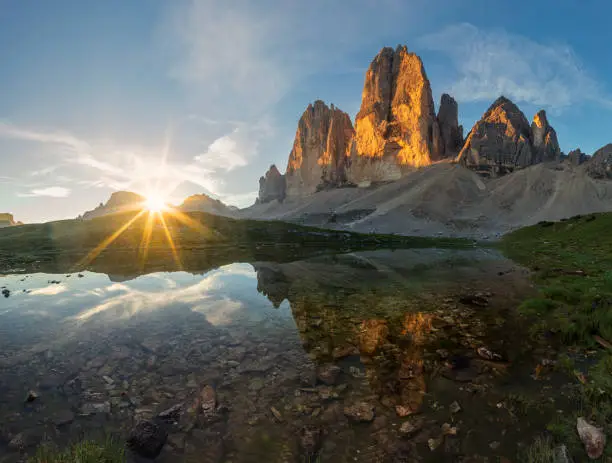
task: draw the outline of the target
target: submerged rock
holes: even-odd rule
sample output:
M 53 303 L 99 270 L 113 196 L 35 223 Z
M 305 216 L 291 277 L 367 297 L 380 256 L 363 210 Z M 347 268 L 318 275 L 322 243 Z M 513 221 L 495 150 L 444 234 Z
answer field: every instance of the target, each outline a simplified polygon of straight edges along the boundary
M 333 364 L 321 365 L 317 370 L 317 379 L 323 383 L 327 385 L 335 385 L 341 372 L 341 368 Z
M 215 391 L 212 386 L 206 385 L 202 390 L 200 394 L 201 402 L 201 410 L 204 415 L 211 415 L 215 413 L 216 407 L 216 395 Z
M 167 440 L 167 432 L 160 426 L 150 421 L 144 421 L 135 426 L 132 430 L 127 440 L 128 446 L 136 453 L 144 457 L 153 459 L 157 457 L 160 453 Z
M 373 421 L 374 417 L 374 406 L 367 402 L 358 402 L 344 407 L 344 414 L 349 418 L 354 421 L 359 422 L 369 422 Z

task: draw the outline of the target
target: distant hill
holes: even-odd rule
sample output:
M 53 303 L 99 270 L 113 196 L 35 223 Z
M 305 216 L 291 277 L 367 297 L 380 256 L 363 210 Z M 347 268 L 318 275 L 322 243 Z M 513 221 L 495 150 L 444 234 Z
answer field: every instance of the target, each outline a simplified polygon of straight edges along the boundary
M 234 207 L 225 205 L 224 203 L 205 194 L 198 194 L 187 197 L 179 207 L 179 209 L 185 212 L 205 212 L 217 215 L 229 216 L 232 217 L 238 209 Z
M 0 228 L 3 228 L 12 226 L 23 225 L 23 224 L 24 223 L 15 221 L 13 215 L 9 213 L 0 213 Z
M 108 215 L 138 210 L 143 208 L 146 198 L 136 193 L 125 191 L 113 192 L 107 203 L 101 203 L 94 209 L 84 213 L 81 218 L 87 220 Z M 181 205 L 175 208 L 184 212 L 204 212 L 219 215 L 232 217 L 236 215 L 237 208 L 225 205 L 224 203 L 205 194 L 196 194 L 186 198 Z
M 98 207 L 90 211 L 85 212 L 82 216 L 82 218 L 88 220 L 96 217 L 136 210 L 141 208 L 145 200 L 143 196 L 132 192 L 122 191 L 114 192 L 106 203 L 100 203 Z

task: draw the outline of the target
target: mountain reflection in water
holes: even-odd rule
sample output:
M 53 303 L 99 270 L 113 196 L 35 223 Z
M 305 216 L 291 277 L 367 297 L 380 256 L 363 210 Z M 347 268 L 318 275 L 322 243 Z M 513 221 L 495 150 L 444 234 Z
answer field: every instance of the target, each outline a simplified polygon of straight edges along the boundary
M 100 273 L 4 275 L 0 283 L 11 291 L 0 304 L 0 455 L 31 451 L 44 437 L 61 445 L 85 435 L 99 435 L 101 431 L 124 434 L 139 420 L 150 418 L 176 405 L 190 403 L 205 385 L 213 385 L 219 407 L 213 417 L 181 415 L 158 461 L 281 462 L 316 457 L 323 462 L 362 461 L 446 461 L 476 455 L 482 457 L 515 456 L 519 442 L 531 439 L 529 425 L 517 426 L 511 413 L 496 406 L 514 388 L 522 388 L 533 369 L 529 345 L 514 342 L 521 328 L 513 309 L 531 289 L 524 271 L 491 250 L 453 250 L 421 249 L 329 255 L 293 262 L 233 263 L 204 273 L 170 272 L 127 277 L 120 267 L 108 276 Z M 500 362 L 481 358 L 475 353 L 482 345 L 501 356 Z M 40 398 L 24 406 L 23 397 L 28 390 L 38 391 Z M 18 434 L 23 441 L 22 449 L 9 445 Z M 490 441 L 501 441 L 493 450 Z

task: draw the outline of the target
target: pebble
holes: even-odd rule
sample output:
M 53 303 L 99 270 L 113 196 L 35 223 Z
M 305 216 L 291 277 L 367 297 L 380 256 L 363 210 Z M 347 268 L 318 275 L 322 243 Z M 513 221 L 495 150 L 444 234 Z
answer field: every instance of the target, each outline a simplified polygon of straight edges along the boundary
M 457 401 L 454 401 L 454 402 L 450 404 L 449 409 L 452 414 L 455 414 L 462 410 L 461 407 Z

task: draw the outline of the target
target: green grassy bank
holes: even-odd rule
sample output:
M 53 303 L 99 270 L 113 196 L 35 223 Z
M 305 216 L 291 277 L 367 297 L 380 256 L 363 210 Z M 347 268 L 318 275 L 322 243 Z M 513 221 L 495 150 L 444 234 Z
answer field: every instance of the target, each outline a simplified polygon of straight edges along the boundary
M 583 416 L 602 427 L 609 437 L 612 415 L 612 214 L 606 213 L 571 218 L 557 223 L 545 222 L 518 230 L 504 237 L 500 245 L 507 256 L 533 270 L 540 294 L 523 302 L 519 310 L 534 320 L 531 332 L 532 337 L 555 340 L 560 346 L 558 367 L 566 371 L 576 384 L 573 396 L 573 411 L 562 414 L 549 427 L 555 441 L 550 444 L 566 444 L 574 455 L 587 458 L 576 433 L 576 416 Z M 612 461 L 612 446 L 608 445 L 602 461 Z

